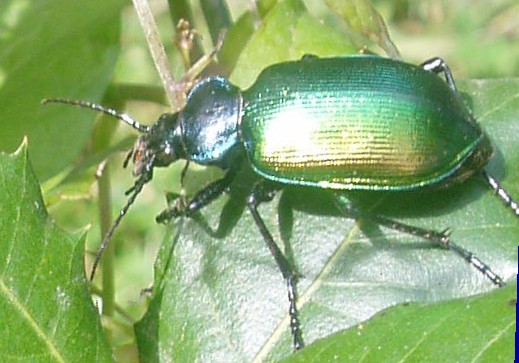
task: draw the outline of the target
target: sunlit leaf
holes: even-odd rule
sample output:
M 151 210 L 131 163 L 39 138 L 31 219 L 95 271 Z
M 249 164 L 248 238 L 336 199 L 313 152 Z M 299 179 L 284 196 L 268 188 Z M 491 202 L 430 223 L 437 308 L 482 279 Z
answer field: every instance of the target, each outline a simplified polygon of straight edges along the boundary
M 84 272 L 84 233 L 68 234 L 59 229 L 49 217 L 44 207 L 40 191 L 27 157 L 27 148 L 25 144 L 13 155 L 0 154 L 0 225 L 0 302 L 2 314 L 0 314 L 0 349 L 3 361 L 70 362 L 74 361 L 95 362 L 108 362 L 112 360 L 111 351 L 101 326 L 97 311 L 93 305 Z

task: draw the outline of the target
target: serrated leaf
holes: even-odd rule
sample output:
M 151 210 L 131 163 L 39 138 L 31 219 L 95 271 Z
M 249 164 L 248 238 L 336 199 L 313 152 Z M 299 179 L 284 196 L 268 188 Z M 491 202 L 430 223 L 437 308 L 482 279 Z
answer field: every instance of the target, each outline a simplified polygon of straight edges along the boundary
M 84 233 L 68 234 L 60 230 L 48 216 L 37 184 L 27 158 L 27 148 L 25 143 L 14 155 L 0 154 L 0 226 L 0 311 L 0 349 L 2 361 L 75 362 L 108 362 L 112 360 L 110 348 L 102 330 L 97 311 L 92 303 L 84 271 Z
M 36 173 L 42 179 L 47 179 L 71 164 L 86 145 L 89 138 L 95 114 L 89 112 L 79 113 L 72 108 L 40 105 L 41 99 L 52 97 L 76 98 L 97 101 L 102 97 L 111 78 L 119 50 L 119 13 L 125 1 L 120 0 L 107 2 L 98 0 L 90 1 L 41 1 L 7 0 L 0 3 L 2 22 L 0 30 L 0 124 L 2 131 L 0 138 L 1 151 L 13 151 L 24 137 L 28 134 Z

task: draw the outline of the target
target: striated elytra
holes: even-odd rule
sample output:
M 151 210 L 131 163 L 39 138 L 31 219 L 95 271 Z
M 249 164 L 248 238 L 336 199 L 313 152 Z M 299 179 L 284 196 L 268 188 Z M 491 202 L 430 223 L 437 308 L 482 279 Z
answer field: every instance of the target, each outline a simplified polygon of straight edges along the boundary
M 272 66 L 263 71 L 254 85 L 242 94 L 245 103 L 241 126 L 241 134 L 252 166 L 263 176 L 280 182 L 338 189 L 402 190 L 463 180 L 486 163 L 492 152 L 489 142 L 460 99 L 438 76 L 419 67 L 376 56 L 358 56 L 356 57 L 320 59 L 312 58 Z M 463 167 L 470 164 L 469 170 Z
M 164 137 L 163 125 L 155 125 L 157 129 L 142 137 L 140 148 L 146 149 L 156 160 L 157 165 L 166 165 L 178 159 L 187 159 L 201 164 L 218 166 L 227 169 L 245 154 L 254 170 L 263 177 L 281 183 L 350 190 L 407 190 L 435 184 L 448 184 L 464 180 L 486 164 L 492 153 L 488 139 L 455 92 L 435 74 L 420 67 L 389 59 L 373 56 L 354 56 L 338 58 L 319 58 L 306 56 L 303 60 L 272 65 L 264 70 L 251 88 L 242 92 L 223 77 L 207 78 L 198 84 L 188 96 L 186 108 L 178 114 L 163 117 L 163 123 L 173 132 Z M 140 173 L 140 166 L 149 162 L 146 158 L 139 160 L 136 175 Z
M 481 272 L 495 285 L 502 286 L 505 282 L 473 253 L 450 241 L 448 230 L 436 231 L 412 226 L 363 212 L 351 205 L 342 190 L 382 190 L 399 191 L 433 187 L 446 187 L 463 181 L 474 174 L 480 175 L 513 213 L 519 217 L 519 206 L 503 188 L 483 169 L 494 152 L 489 140 L 461 99 L 449 68 L 441 58 L 434 58 L 418 66 L 377 56 L 359 55 L 345 57 L 323 58 L 305 56 L 301 60 L 275 64 L 265 69 L 249 89 L 242 91 L 223 77 L 215 76 L 199 81 L 188 94 L 184 109 L 174 114 L 163 114 L 153 126 L 143 126 L 128 116 L 89 102 L 52 99 L 43 102 L 66 103 L 89 108 L 115 116 L 142 133 L 129 156 L 134 163 L 135 184 L 128 192 L 129 198 L 103 240 L 96 257 L 92 271 L 92 277 L 100 258 L 114 231 L 146 183 L 151 181 L 154 167 L 165 167 L 180 159 L 219 167 L 226 172 L 223 178 L 213 182 L 198 192 L 192 199 L 178 203 L 157 216 L 158 223 L 180 216 L 191 216 L 225 192 L 245 162 L 261 177 L 247 198 L 247 205 L 287 284 L 291 333 L 295 350 L 304 346 L 296 305 L 296 282 L 298 274 L 278 247 L 257 210 L 258 205 L 272 199 L 275 191 L 287 184 L 337 190 L 336 197 L 337 207 L 349 216 L 361 216 L 387 227 L 426 239 L 435 244 L 452 250 Z

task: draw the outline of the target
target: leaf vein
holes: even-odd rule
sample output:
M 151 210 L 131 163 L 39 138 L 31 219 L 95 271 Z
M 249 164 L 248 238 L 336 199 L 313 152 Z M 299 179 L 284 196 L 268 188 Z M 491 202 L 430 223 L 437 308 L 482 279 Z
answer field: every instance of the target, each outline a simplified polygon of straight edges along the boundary
M 45 333 L 31 315 L 30 313 L 22 304 L 17 298 L 1 280 L 0 282 L 0 289 L 7 298 L 11 304 L 29 324 L 40 339 L 45 343 L 48 348 L 51 355 L 53 357 L 59 362 L 65 362 L 65 360 L 59 352 L 56 346 L 48 338 Z

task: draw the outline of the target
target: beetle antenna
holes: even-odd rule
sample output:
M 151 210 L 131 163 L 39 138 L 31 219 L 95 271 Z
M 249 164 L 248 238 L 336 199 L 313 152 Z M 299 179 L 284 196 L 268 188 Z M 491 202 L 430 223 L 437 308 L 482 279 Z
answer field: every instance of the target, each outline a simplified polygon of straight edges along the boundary
M 44 99 L 40 102 L 43 104 L 54 103 L 66 104 L 84 108 L 89 108 L 103 113 L 114 117 L 124 122 L 141 133 L 145 133 L 149 132 L 150 128 L 149 126 L 142 125 L 137 121 L 132 118 L 128 115 L 117 111 L 113 109 L 102 106 L 102 105 L 86 101 L 66 99 L 56 98 L 51 98 L 49 99 Z
M 505 189 L 500 186 L 499 182 L 490 175 L 484 170 L 481 170 L 481 173 L 484 179 L 487 183 L 493 192 L 496 196 L 500 197 L 507 207 L 511 209 L 518 218 L 519 216 L 519 205 L 508 193 Z
M 112 237 L 115 230 L 118 226 L 123 218 L 126 214 L 131 206 L 134 202 L 137 196 L 142 190 L 144 186 L 151 178 L 151 173 L 148 172 L 141 175 L 139 179 L 135 183 L 133 187 L 129 190 L 131 193 L 124 207 L 120 210 L 119 214 L 109 229 L 106 233 L 96 253 L 91 272 L 90 277 L 90 281 L 92 281 L 104 251 L 108 245 Z

